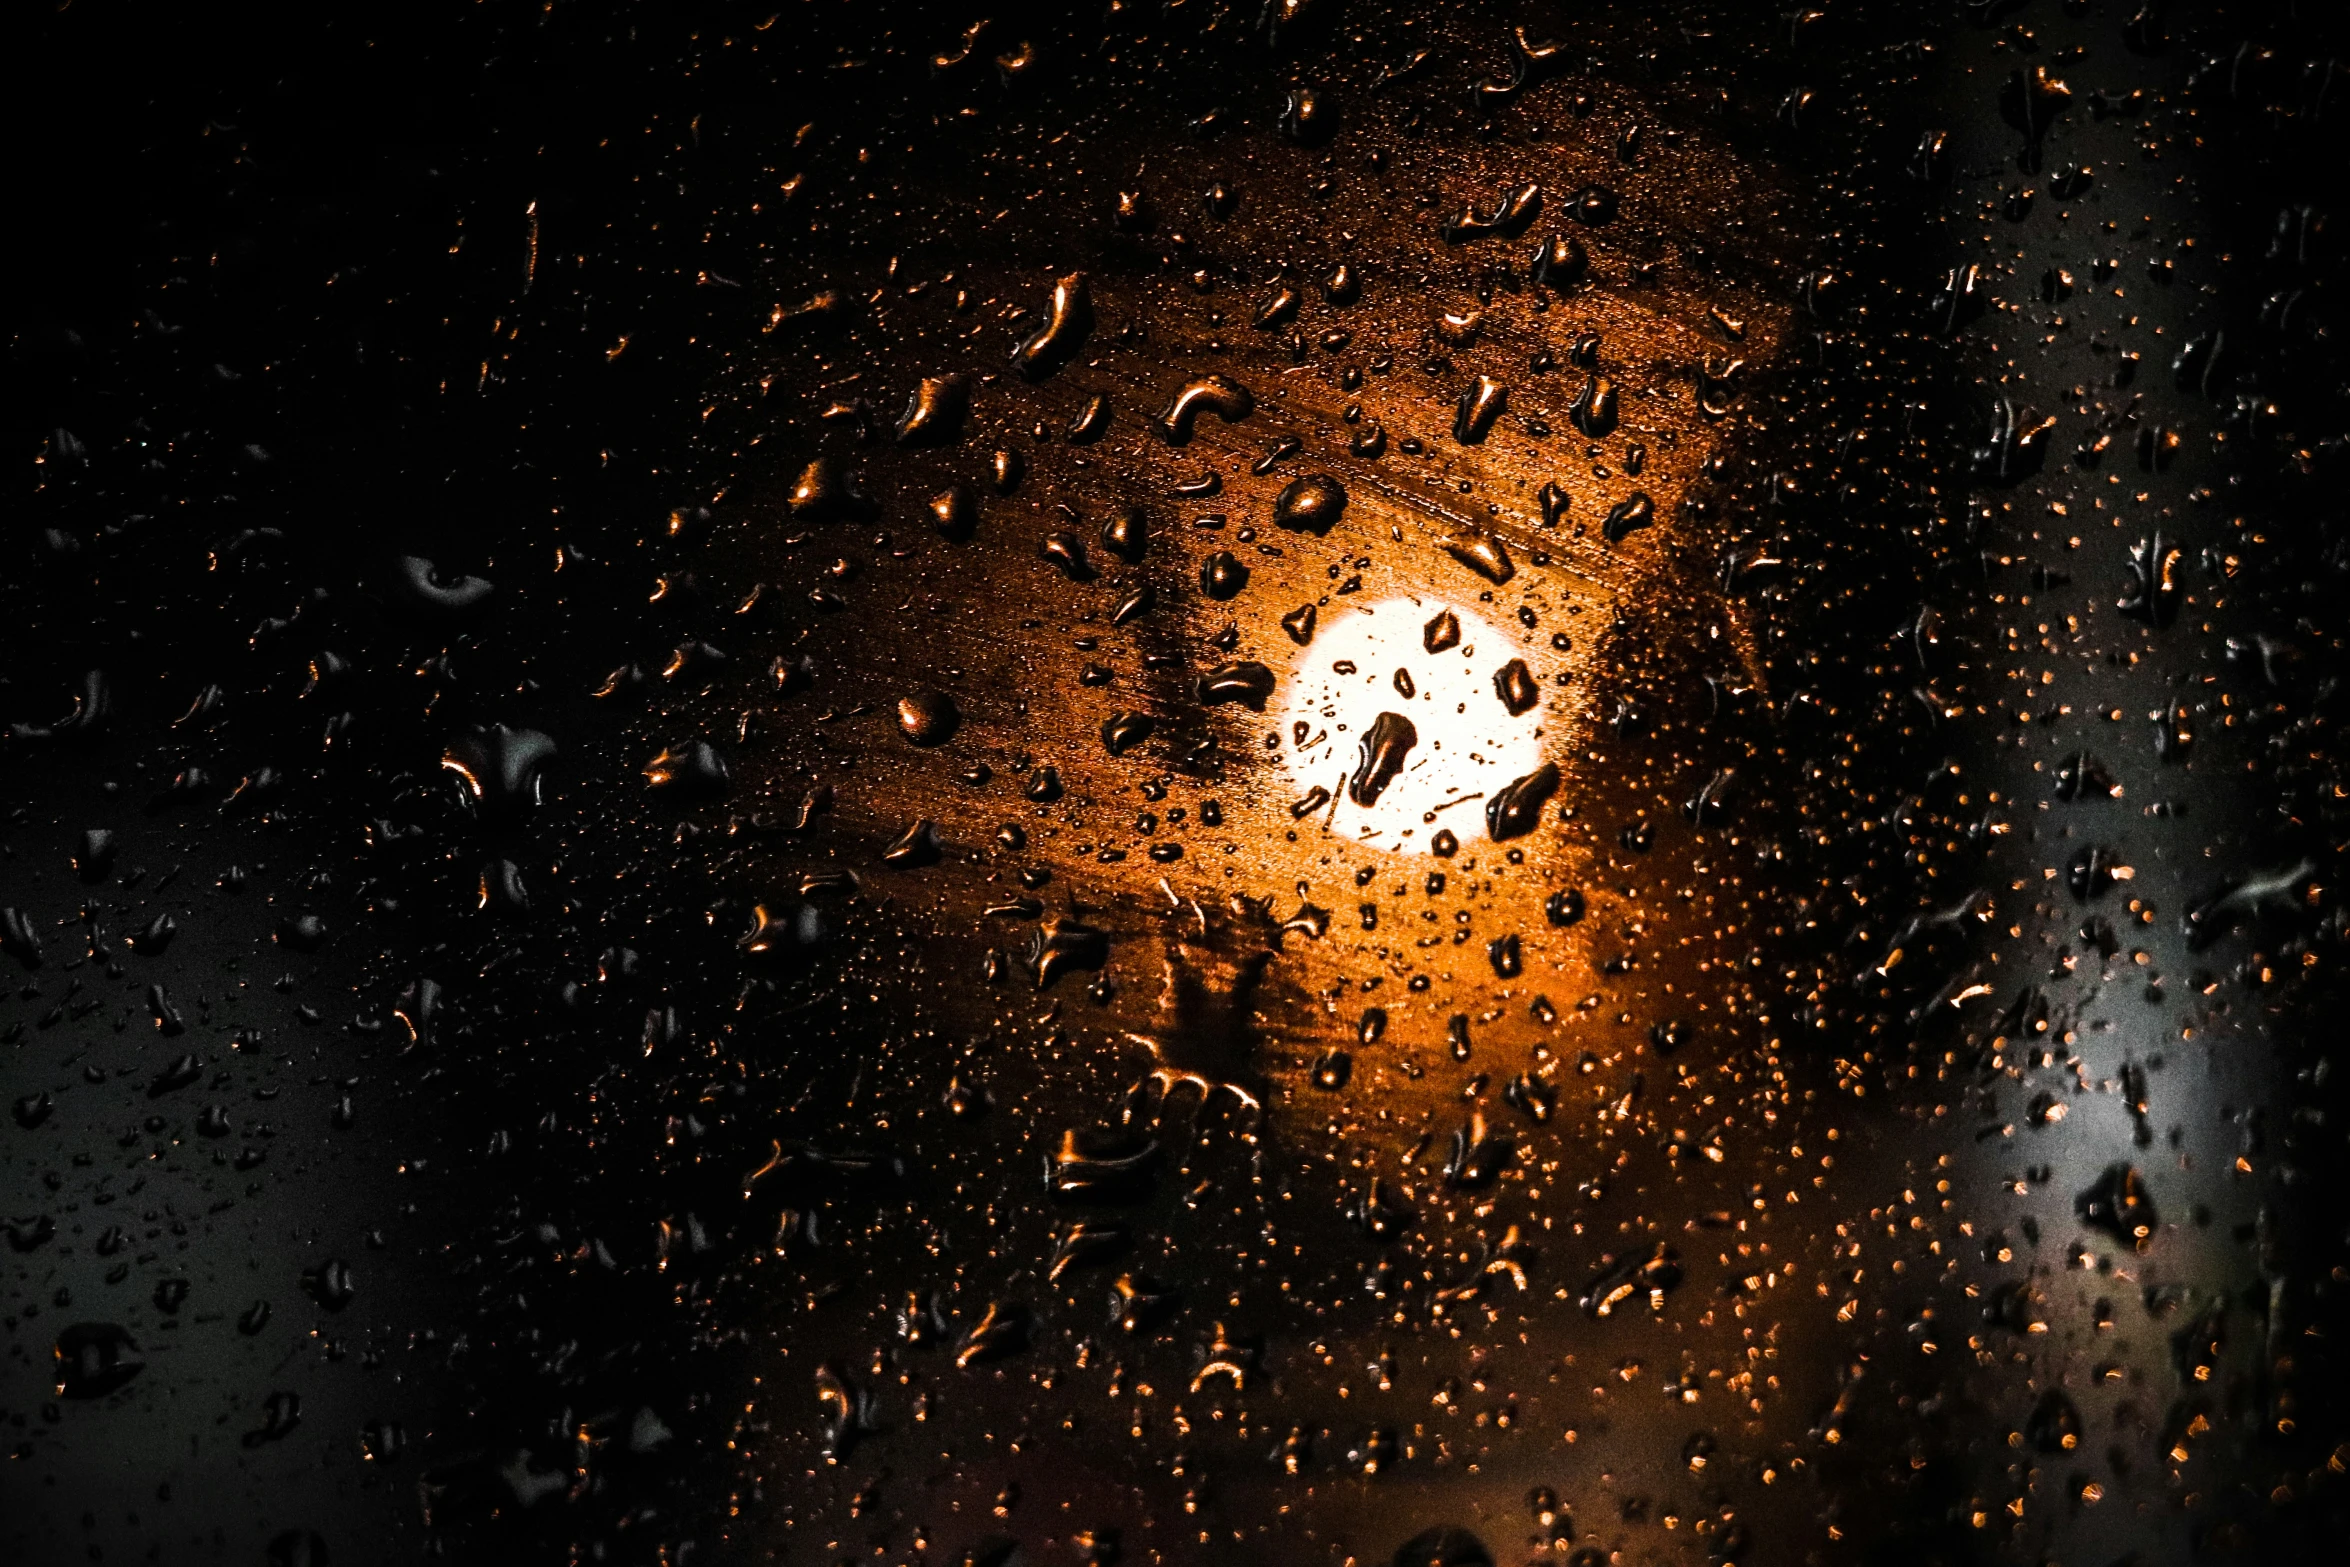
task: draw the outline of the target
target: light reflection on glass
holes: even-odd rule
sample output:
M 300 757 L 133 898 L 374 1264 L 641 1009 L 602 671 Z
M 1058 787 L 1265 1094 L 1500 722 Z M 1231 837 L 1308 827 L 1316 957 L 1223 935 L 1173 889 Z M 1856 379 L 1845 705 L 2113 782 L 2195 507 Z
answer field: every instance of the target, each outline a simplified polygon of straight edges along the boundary
M 1326 622 L 1288 681 L 1280 739 L 1299 800 L 1327 790 L 1327 798 L 1308 820 L 1340 838 L 1396 852 L 1424 853 L 1441 830 L 1467 844 L 1485 835 L 1483 803 L 1494 791 L 1537 768 L 1544 758 L 1544 704 L 1513 716 L 1496 690 L 1496 675 L 1522 651 L 1516 638 L 1463 604 L 1407 595 L 1348 610 Z M 1367 807 L 1347 790 L 1363 759 L 1362 742 L 1383 712 L 1408 719 L 1415 737 L 1400 770 Z M 1448 610 L 1458 621 L 1458 642 L 1429 653 L 1427 626 Z

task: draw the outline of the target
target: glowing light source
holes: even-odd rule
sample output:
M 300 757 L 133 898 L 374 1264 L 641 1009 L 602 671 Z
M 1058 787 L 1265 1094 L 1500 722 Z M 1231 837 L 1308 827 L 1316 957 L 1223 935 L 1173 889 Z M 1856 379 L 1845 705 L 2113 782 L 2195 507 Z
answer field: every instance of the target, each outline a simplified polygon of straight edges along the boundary
M 1545 704 L 1512 715 L 1495 679 L 1521 652 L 1519 640 L 1463 604 L 1400 596 L 1337 615 L 1315 636 L 1288 680 L 1279 738 L 1300 800 L 1321 788 L 1327 799 L 1310 817 L 1335 835 L 1398 852 L 1423 853 L 1441 830 L 1466 843 L 1486 835 L 1482 803 L 1496 791 L 1540 766 L 1544 758 Z M 1409 743 L 1393 776 L 1382 779 L 1376 766 L 1352 793 L 1348 784 L 1362 772 L 1366 737 L 1385 742 L 1391 756 L 1405 730 L 1393 720 L 1374 738 L 1382 713 L 1408 723 Z M 1431 636 L 1430 625 L 1448 612 L 1458 623 L 1457 640 L 1443 627 Z

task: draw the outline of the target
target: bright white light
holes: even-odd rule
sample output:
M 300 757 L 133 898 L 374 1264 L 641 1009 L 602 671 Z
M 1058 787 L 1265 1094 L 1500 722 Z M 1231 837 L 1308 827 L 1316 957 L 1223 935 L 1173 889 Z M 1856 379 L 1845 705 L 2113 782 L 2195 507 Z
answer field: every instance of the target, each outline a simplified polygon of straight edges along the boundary
M 1515 640 L 1464 604 L 1406 597 L 1346 610 L 1325 623 L 1284 683 L 1288 702 L 1281 726 L 1283 753 L 1301 799 L 1317 786 L 1330 791 L 1331 801 L 1308 820 L 1339 837 L 1399 852 L 1422 853 L 1441 829 L 1467 844 L 1485 835 L 1484 804 L 1495 792 L 1543 764 L 1545 703 L 1513 717 L 1496 691 L 1495 674 L 1523 652 Z M 1347 784 L 1359 765 L 1360 742 L 1383 712 L 1408 718 L 1417 737 L 1400 771 L 1368 808 L 1348 796 Z M 1427 624 L 1447 610 L 1459 621 L 1459 644 L 1431 655 L 1423 646 Z M 1396 678 L 1402 670 L 1413 694 L 1406 697 Z

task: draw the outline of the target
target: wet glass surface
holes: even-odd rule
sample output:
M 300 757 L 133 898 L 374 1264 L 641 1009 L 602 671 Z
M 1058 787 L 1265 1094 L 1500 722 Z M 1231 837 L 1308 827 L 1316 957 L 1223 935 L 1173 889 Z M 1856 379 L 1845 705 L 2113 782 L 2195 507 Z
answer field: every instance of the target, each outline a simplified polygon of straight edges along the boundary
M 2337 336 L 2343 21 L 2324 7 L 2062 0 L 1807 9 L 1182 1 L 974 11 L 821 2 L 775 8 L 452 7 L 295 21 L 64 7 L 39 23 L 33 288 L 14 342 L 35 477 L 7 565 L 5 936 L 5 1548 L 11 1560 L 1478 1564 L 2307 1561 L 2342 1538 L 2340 1095 L 2344 369 Z

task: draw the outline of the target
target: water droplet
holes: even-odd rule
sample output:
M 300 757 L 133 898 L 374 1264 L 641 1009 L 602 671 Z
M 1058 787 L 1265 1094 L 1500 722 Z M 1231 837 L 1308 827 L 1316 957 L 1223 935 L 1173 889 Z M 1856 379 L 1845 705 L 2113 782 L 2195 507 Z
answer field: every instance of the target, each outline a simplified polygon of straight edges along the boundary
M 2026 1422 L 2025 1433 L 2036 1450 L 2047 1455 L 2073 1451 L 2078 1447 L 2083 1435 L 2083 1425 L 2077 1406 L 2059 1389 L 2050 1389 L 2038 1400 Z
M 1138 507 L 1123 505 L 1115 508 L 1101 530 L 1102 543 L 1114 554 L 1131 565 L 1143 560 L 1148 544 L 1147 518 Z
M 2117 606 L 2123 613 L 2158 627 L 2168 626 L 2175 617 L 2181 593 L 2176 574 L 2184 556 L 2177 545 L 2158 530 L 2130 546 L 2128 558 L 2130 577 Z
M 1113 610 L 1111 618 L 1114 625 L 1123 626 L 1151 610 L 1155 604 L 1155 590 L 1149 583 L 1143 583 L 1131 590 Z
M 1547 1124 L 1555 1112 L 1557 1091 L 1540 1078 L 1522 1073 L 1512 1079 L 1503 1090 L 1504 1102 L 1539 1124 Z
M 1540 702 L 1540 691 L 1523 659 L 1513 659 L 1497 672 L 1494 678 L 1495 692 L 1512 716 L 1522 715 Z
M 1452 558 L 1496 585 L 1508 582 L 1515 574 L 1515 566 L 1499 537 L 1484 532 L 1464 530 L 1439 541 Z M 1431 652 L 1439 649 L 1430 645 Z
M 1252 414 L 1256 402 L 1245 386 L 1221 374 L 1211 374 L 1192 379 L 1177 390 L 1155 425 L 1169 445 L 1182 446 L 1191 440 L 1197 418 L 1203 411 L 1212 412 L 1227 423 L 1237 422 Z
M 959 542 L 972 536 L 979 519 L 979 496 L 969 485 L 953 483 L 932 498 L 929 507 L 938 531 L 944 538 Z
M 1088 558 L 1083 540 L 1073 532 L 1056 531 L 1045 536 L 1041 548 L 1042 556 L 1072 581 L 1085 582 L 1093 580 L 1096 574 Z
M 1512 1132 L 1490 1128 L 1480 1111 L 1472 1111 L 1467 1122 L 1453 1133 L 1450 1153 L 1443 1176 L 1446 1185 L 1458 1188 L 1473 1189 L 1489 1186 L 1512 1161 L 1516 1152 L 1516 1141 Z
M 999 495 L 1010 495 L 1018 489 L 1025 473 L 1025 460 L 1018 452 L 1007 449 L 997 449 L 991 456 L 990 483 Z
M 1592 375 L 1570 405 L 1570 417 L 1578 431 L 1593 439 L 1603 438 L 1615 430 L 1618 420 L 1618 397 L 1614 383 L 1608 378 Z
M 441 766 L 456 777 L 461 787 L 461 799 L 490 816 L 513 815 L 540 802 L 542 769 L 558 753 L 554 740 L 539 731 L 495 725 L 451 742 L 444 753 Z
M 906 739 L 918 746 L 928 747 L 942 744 L 956 732 L 961 720 L 959 708 L 951 696 L 936 690 L 922 690 L 901 698 L 897 705 L 897 722 Z
M 964 1335 L 957 1349 L 956 1364 L 959 1368 L 1008 1356 L 1027 1347 L 1028 1315 L 1026 1309 L 1010 1302 L 989 1301 L 980 1318 Z
M 931 820 L 924 818 L 915 821 L 882 852 L 883 863 L 899 868 L 919 868 L 937 863 L 941 856 L 941 847 L 936 826 Z
M 1120 710 L 1104 721 L 1101 730 L 1102 743 L 1111 755 L 1119 757 L 1149 737 L 1155 731 L 1155 722 L 1149 714 Z
M 1347 501 L 1346 491 L 1335 478 L 1325 474 L 1312 474 L 1294 480 L 1282 490 L 1275 503 L 1274 518 L 1276 525 L 1284 529 L 1307 532 L 1319 537 L 1327 534 L 1343 515 Z
M 803 955 L 822 945 L 829 932 L 822 911 L 812 903 L 795 901 L 787 903 L 779 902 L 772 907 L 763 901 L 753 907 L 748 928 L 737 942 L 737 947 L 750 957 Z
M 697 740 L 665 748 L 641 769 L 650 789 L 683 799 L 712 799 L 724 796 L 729 787 L 729 773 L 724 759 L 710 743 Z
M 2147 1248 L 2159 1222 L 2153 1202 L 2136 1167 L 2122 1161 L 2109 1164 L 2094 1183 L 2076 1197 L 2075 1209 L 2082 1222 L 2142 1251 Z
M 1325 143 L 1336 130 L 1337 115 L 1324 97 L 1312 87 L 1292 89 L 1286 97 L 1279 121 L 1282 134 L 1300 145 L 1317 146 Z
M 2028 143 L 2036 147 L 2052 123 L 2069 107 L 2072 91 L 2065 82 L 2051 75 L 2045 65 L 2036 65 L 2028 69 L 2019 68 L 2011 73 L 2000 89 L 2000 112 L 2008 123 L 2024 133 Z
M 1644 1251 L 1602 1255 L 1600 1268 L 1578 1299 L 1583 1311 L 1597 1319 L 1604 1319 L 1635 1302 L 1649 1305 L 1653 1311 L 1662 1311 L 1664 1297 L 1682 1281 L 1683 1275 L 1675 1249 L 1660 1241 Z
M 1222 664 L 1200 677 L 1197 686 L 1197 696 L 1202 705 L 1213 706 L 1228 703 L 1239 703 L 1261 713 L 1275 686 L 1274 673 L 1262 663 L 1251 661 L 1234 661 Z
M 407 554 L 395 562 L 395 581 L 398 596 L 412 608 L 438 615 L 454 615 L 468 612 L 487 602 L 497 591 L 489 581 L 469 574 L 444 580 L 431 560 Z M 104 719 L 105 704 L 84 702 L 72 717 L 53 728 L 60 730 L 72 727 L 86 728 Z
M 858 520 L 872 516 L 875 509 L 859 482 L 836 458 L 820 457 L 805 465 L 788 493 L 787 508 L 795 521 L 818 523 Z
M 1653 501 L 1645 491 L 1637 491 L 1610 509 L 1603 523 L 1602 534 L 1611 545 L 1617 543 L 1630 533 L 1652 525 L 1655 513 Z
M 1030 949 L 1031 963 L 1038 989 L 1049 989 L 1061 975 L 1075 969 L 1098 970 L 1108 961 L 1110 947 L 1107 933 L 1085 924 L 1073 914 L 1060 916 L 1041 924 Z
M 1056 280 L 1048 316 L 1041 326 L 1015 348 L 1011 362 L 1024 378 L 1032 382 L 1045 380 L 1069 362 L 1079 353 L 1094 324 L 1094 316 L 1088 280 L 1084 272 L 1073 272 Z
M 54 1387 L 58 1397 L 77 1400 L 101 1397 L 122 1387 L 143 1370 L 146 1363 L 136 1358 L 138 1347 L 128 1331 L 118 1325 L 82 1323 L 63 1328 L 54 1342 Z
M 1929 129 L 1921 133 L 1909 163 L 1909 171 L 1913 178 L 1928 184 L 1940 184 L 1947 178 L 1950 165 L 1947 130 Z
M 1453 428 L 1454 439 L 1462 445 L 1480 444 L 1485 440 L 1496 420 L 1508 405 L 1508 387 L 1491 375 L 1481 375 L 1459 396 Z
M 1619 211 L 1619 198 L 1613 190 L 1597 185 L 1586 185 L 1569 197 L 1568 210 L 1573 217 L 1587 225 L 1600 225 L 1612 221 Z
M 932 447 L 950 444 L 959 438 L 970 407 L 970 379 L 959 372 L 941 376 L 924 378 L 913 393 L 893 432 L 896 443 L 904 447 Z
M 1411 720 L 1393 712 L 1381 712 L 1358 741 L 1358 763 L 1348 783 L 1348 796 L 1357 806 L 1368 807 L 1375 805 L 1385 788 L 1402 770 L 1419 738 Z
M 1109 1302 L 1109 1324 L 1117 1330 L 1130 1334 L 1139 1333 L 1155 1326 L 1173 1312 L 1179 1298 L 1177 1292 L 1146 1274 L 1128 1272 L 1114 1281 Z
M 1528 834 L 1539 824 L 1541 810 L 1560 785 L 1561 778 L 1556 763 L 1544 763 L 1541 767 L 1507 785 L 1488 800 L 1485 810 L 1489 836 L 1497 843 Z
M 1051 1196 L 1066 1201 L 1117 1203 L 1134 1200 L 1145 1192 L 1159 1159 L 1158 1143 L 1147 1138 L 1071 1128 L 1064 1131 L 1058 1144 L 1047 1160 L 1047 1185 Z
M 1295 318 L 1304 298 L 1297 288 L 1285 283 L 1278 288 L 1259 309 L 1251 323 L 1254 330 L 1271 331 L 1287 324 Z
M 1459 244 L 1491 236 L 1513 237 L 1523 232 L 1539 214 L 1542 206 L 1542 192 L 1539 184 L 1530 183 L 1503 194 L 1489 213 L 1479 214 L 1473 206 L 1465 207 L 1459 215 L 1441 227 L 1441 235 L 1448 244 Z
M 1537 247 L 1530 269 L 1531 275 L 1537 283 L 1563 292 L 1582 280 L 1588 272 L 1588 255 L 1581 241 L 1571 234 L 1553 236 Z
M 1227 601 L 1238 595 L 1246 586 L 1251 574 L 1248 566 L 1229 551 L 1217 551 L 1208 556 L 1201 564 L 1199 576 L 1201 590 L 1210 600 Z
M 356 1281 L 350 1266 L 340 1259 L 329 1259 L 314 1268 L 304 1271 L 301 1277 L 302 1287 L 320 1306 L 331 1312 L 339 1312 L 349 1305 L 356 1293 Z
M 1097 1265 L 1119 1254 L 1131 1244 L 1131 1236 L 1124 1225 L 1102 1221 L 1082 1220 L 1069 1225 L 1057 1241 L 1047 1275 L 1048 1282 L 1057 1282 L 1063 1274 L 1073 1269 Z

